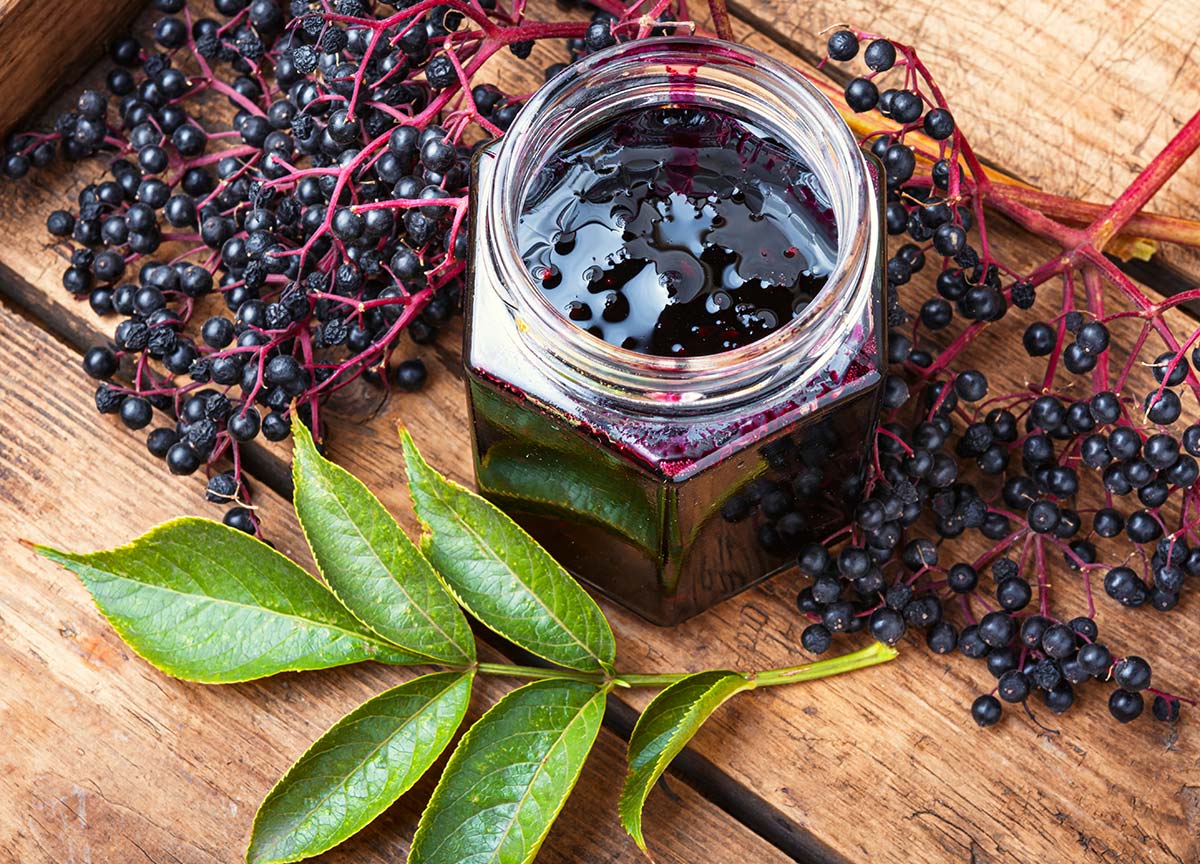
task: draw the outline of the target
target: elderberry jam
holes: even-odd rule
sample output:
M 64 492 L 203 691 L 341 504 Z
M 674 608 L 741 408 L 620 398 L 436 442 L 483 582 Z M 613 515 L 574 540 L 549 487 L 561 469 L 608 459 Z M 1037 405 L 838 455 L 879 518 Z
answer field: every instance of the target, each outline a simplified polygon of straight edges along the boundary
M 586 331 L 624 349 L 665 356 L 690 356 L 720 353 L 753 342 L 792 320 L 822 288 L 836 261 L 836 227 L 831 208 L 813 172 L 796 155 L 750 124 L 722 112 L 671 106 L 648 108 L 572 139 L 539 173 L 524 202 L 517 234 L 523 262 L 553 304 Z
M 479 489 L 531 532 L 567 568 L 595 588 L 657 624 L 676 624 L 792 564 L 800 547 L 840 526 L 860 495 L 881 394 L 883 346 L 881 216 L 877 172 L 831 104 L 799 74 L 755 51 L 720 41 L 670 37 L 621 44 L 575 63 L 530 98 L 503 139 L 482 149 L 476 159 L 464 354 Z

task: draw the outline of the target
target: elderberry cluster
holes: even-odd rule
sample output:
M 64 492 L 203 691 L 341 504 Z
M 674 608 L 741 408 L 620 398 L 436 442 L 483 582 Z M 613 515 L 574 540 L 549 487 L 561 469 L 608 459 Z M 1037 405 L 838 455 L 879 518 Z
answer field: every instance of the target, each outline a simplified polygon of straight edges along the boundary
M 1163 352 L 1152 363 L 1156 386 L 1138 393 L 1131 378 L 1140 344 L 1110 387 L 1111 335 L 1107 321 L 1092 305 L 1087 316 L 1068 304 L 1048 321 L 1033 320 L 1023 332 L 1024 350 L 1048 362 L 1045 381 L 1013 394 L 991 395 L 987 375 L 968 365 L 971 338 L 990 323 L 1035 307 L 1039 274 L 1019 275 L 996 259 L 981 234 L 973 246 L 979 183 L 963 168 L 972 164 L 968 146 L 912 48 L 843 29 L 828 38 L 828 59 L 846 63 L 861 55 L 868 72 L 848 80 L 843 96 L 854 113 L 874 112 L 886 122 L 863 140 L 883 165 L 887 233 L 900 239 L 887 263 L 889 372 L 883 384 L 883 413 L 875 445 L 875 461 L 851 524 L 825 544 L 806 547 L 798 556 L 799 570 L 813 581 L 799 593 L 798 607 L 810 620 L 801 644 L 813 654 L 828 650 L 834 634 L 866 629 L 875 639 L 893 645 L 911 629 L 921 630 L 930 650 L 984 660 L 996 687 L 975 700 L 971 714 L 981 727 L 998 722 L 1005 702 L 1026 706 L 1034 695 L 1054 714 L 1070 709 L 1079 687 L 1092 680 L 1113 682 L 1109 710 L 1122 723 L 1138 717 L 1149 694 L 1157 720 L 1175 720 L 1183 698 L 1151 688 L 1151 665 L 1139 656 L 1114 656 L 1100 640 L 1091 587 L 1094 575 L 1109 597 L 1127 607 L 1175 608 L 1187 584 L 1200 578 L 1200 544 L 1195 541 L 1200 424 L 1179 431 L 1182 384 L 1195 384 L 1182 349 Z M 1049 571 L 1059 567 L 1085 586 L 1087 614 L 1064 615 L 1050 601 Z M 910 281 L 934 255 L 941 265 L 932 296 L 923 296 Z M 963 535 L 988 551 L 968 558 L 952 541 Z M 892 69 L 902 73 L 903 87 L 882 89 L 881 78 Z M 958 317 L 965 331 L 948 344 L 943 334 Z M 920 308 L 914 319 L 904 309 L 912 297 Z
M 48 132 L 11 136 L 0 168 L 12 179 L 56 160 L 105 159 L 107 175 L 80 190 L 76 208 L 51 212 L 46 223 L 51 236 L 72 247 L 61 284 L 102 316 L 119 316 L 111 342 L 88 350 L 83 367 L 97 381 L 96 407 L 135 431 L 149 428 L 147 446 L 177 476 L 206 469 L 208 500 L 231 505 L 226 522 L 256 532 L 239 451 L 249 441 L 286 439 L 292 413 L 316 428 L 323 399 L 358 377 L 407 392 L 422 388 L 428 372 L 420 358 L 401 359 L 411 344 L 428 344 L 459 310 L 467 246 L 465 218 L 472 152 L 510 126 L 521 103 L 495 86 L 469 80 L 487 53 L 503 48 L 526 58 L 541 32 L 488 0 L 472 0 L 470 7 L 370 0 L 214 0 L 214 18 L 181 0 L 153 0 L 159 14 L 146 43 L 129 36 L 113 44 L 105 91 L 85 90 Z M 568 44 L 573 59 L 613 43 L 614 14 L 597 13 Z

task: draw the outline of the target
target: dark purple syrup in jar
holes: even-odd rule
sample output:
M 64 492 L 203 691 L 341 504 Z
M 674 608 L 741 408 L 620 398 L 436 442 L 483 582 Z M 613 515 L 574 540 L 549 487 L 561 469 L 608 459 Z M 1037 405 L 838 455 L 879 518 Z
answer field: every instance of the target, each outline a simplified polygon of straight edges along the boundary
M 832 208 L 815 175 L 801 159 L 754 125 L 723 112 L 698 108 L 658 107 L 620 117 L 609 125 L 595 127 L 569 141 L 539 172 L 526 196 L 517 232 L 521 255 L 536 284 L 565 316 L 592 334 L 622 348 L 662 356 L 695 356 L 724 352 L 755 341 L 786 325 L 823 287 L 837 260 L 837 231 Z

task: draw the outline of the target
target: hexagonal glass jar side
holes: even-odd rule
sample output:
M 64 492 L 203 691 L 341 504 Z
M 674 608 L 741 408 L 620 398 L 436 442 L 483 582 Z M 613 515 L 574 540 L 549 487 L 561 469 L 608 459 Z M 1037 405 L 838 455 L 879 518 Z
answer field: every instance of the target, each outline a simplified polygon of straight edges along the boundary
M 860 486 L 878 409 L 882 369 L 882 221 L 878 186 L 854 138 L 828 101 L 792 70 L 746 48 L 713 41 L 673 38 L 630 43 L 586 58 L 534 95 L 503 140 L 481 150 L 476 158 L 465 352 L 479 489 L 519 521 L 577 576 L 655 623 L 671 624 L 692 616 L 790 564 L 801 543 L 822 537 L 844 517 Z M 731 352 L 692 358 L 655 358 L 611 346 L 582 331 L 549 304 L 526 272 L 513 241 L 513 226 L 529 182 L 558 143 L 582 125 L 653 104 L 681 103 L 721 109 L 752 119 L 802 154 L 829 194 L 839 229 L 837 267 L 818 296 L 777 332 Z

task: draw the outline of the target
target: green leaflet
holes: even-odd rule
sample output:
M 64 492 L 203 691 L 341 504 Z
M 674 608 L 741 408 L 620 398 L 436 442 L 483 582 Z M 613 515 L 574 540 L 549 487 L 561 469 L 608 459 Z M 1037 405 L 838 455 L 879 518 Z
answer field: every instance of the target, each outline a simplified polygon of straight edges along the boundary
M 473 672 L 443 672 L 423 676 L 375 696 L 338 721 L 289 769 L 259 806 L 246 859 L 251 864 L 292 862 L 319 854 L 344 841 L 376 818 L 425 773 L 451 740 L 462 721 L 469 702 Z
M 611 627 L 595 602 L 555 560 L 521 528 L 491 503 L 442 477 L 423 460 L 407 431 L 402 436 L 411 492 L 417 513 L 433 534 L 423 541 L 427 555 L 461 605 L 485 625 L 511 641 L 550 662 L 580 671 L 610 670 L 616 651 Z
M 408 858 L 409 864 L 525 864 L 532 861 L 576 782 L 600 727 L 607 690 L 585 683 L 562 680 L 542 680 L 511 691 L 474 724 L 455 749 L 419 823 Z
M 319 455 L 308 430 L 301 422 L 293 422 L 295 503 L 299 520 L 319 568 L 331 590 L 356 618 L 383 638 L 409 652 L 452 665 L 474 662 L 475 642 L 465 616 L 443 586 L 433 568 L 397 524 L 383 505 L 357 478 Z
M 735 672 L 718 670 L 697 673 L 680 680 L 665 689 L 652 700 L 637 721 L 628 746 L 629 773 L 626 778 L 619 805 L 621 822 L 640 848 L 646 849 L 641 826 L 643 805 L 651 789 L 675 756 L 682 750 L 712 713 L 729 698 L 742 691 L 754 688 L 754 682 Z
M 230 683 L 258 678 L 285 671 L 325 668 L 371 659 L 398 664 L 419 663 L 423 660 L 388 644 L 351 617 L 324 585 L 268 545 L 236 529 L 198 518 L 181 518 L 162 524 L 125 547 L 80 555 L 37 546 L 37 552 L 77 574 L 102 612 L 130 648 L 159 669 L 178 678 L 206 683 Z

